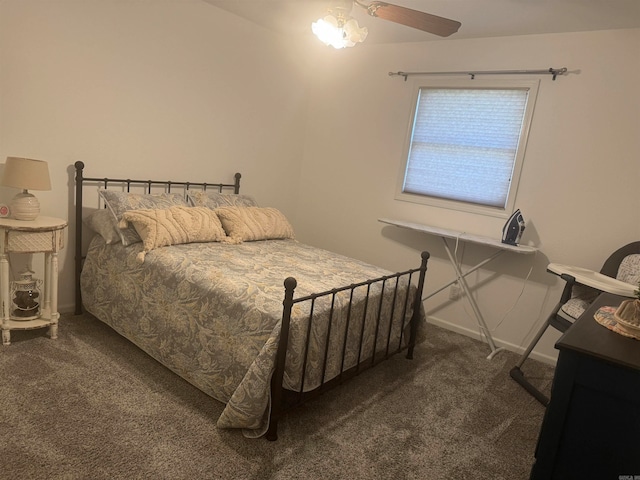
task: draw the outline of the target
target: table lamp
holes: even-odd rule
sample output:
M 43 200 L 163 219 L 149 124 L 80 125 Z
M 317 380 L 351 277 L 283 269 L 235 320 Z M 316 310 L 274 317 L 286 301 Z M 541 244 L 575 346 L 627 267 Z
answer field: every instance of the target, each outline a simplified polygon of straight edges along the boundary
M 16 157 L 7 157 L 2 178 L 0 184 L 4 186 L 19 188 L 24 190 L 14 197 L 10 206 L 12 217 L 18 220 L 33 220 L 37 218 L 40 212 L 40 206 L 36 197 L 27 190 L 50 190 L 51 186 L 47 162 L 38 160 Z

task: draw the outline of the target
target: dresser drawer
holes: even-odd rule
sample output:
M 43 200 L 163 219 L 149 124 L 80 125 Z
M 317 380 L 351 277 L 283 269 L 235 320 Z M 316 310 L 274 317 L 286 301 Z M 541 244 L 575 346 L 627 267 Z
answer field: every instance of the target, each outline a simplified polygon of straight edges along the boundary
M 25 253 L 48 252 L 58 251 L 63 248 L 63 240 L 64 236 L 59 231 L 37 232 L 11 231 L 7 233 L 7 237 L 6 252 L 12 252 Z

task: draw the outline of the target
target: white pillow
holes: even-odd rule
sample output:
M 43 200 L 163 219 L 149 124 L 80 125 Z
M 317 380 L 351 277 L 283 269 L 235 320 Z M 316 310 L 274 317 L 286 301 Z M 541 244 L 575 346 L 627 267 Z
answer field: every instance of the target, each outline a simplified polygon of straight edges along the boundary
M 107 244 L 119 243 L 122 241 L 120 233 L 114 224 L 113 215 L 110 211 L 104 208 L 92 211 L 92 212 L 83 219 L 83 223 L 90 229 L 101 236 Z

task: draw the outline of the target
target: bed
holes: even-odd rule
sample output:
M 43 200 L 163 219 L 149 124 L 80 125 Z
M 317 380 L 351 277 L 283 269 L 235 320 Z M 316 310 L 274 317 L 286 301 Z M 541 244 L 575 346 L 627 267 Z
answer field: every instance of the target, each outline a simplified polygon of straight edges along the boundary
M 277 209 L 259 206 L 253 197 L 240 193 L 240 174 L 236 174 L 232 183 L 181 182 L 85 177 L 83 162 L 75 162 L 75 203 L 76 314 L 84 309 L 202 391 L 226 405 L 216 424 L 219 428 L 241 428 L 246 436 L 277 440 L 278 421 L 284 413 L 401 351 L 411 360 L 424 314 L 421 299 L 429 254 L 423 251 L 419 267 L 396 273 L 298 242 L 289 221 Z

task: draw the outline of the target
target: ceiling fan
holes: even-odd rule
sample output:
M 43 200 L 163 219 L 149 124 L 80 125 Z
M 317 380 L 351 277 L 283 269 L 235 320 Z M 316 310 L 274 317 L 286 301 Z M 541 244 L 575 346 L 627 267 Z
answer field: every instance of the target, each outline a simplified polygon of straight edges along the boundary
M 380 1 L 374 1 L 367 4 L 361 2 L 357 0 L 353 0 L 354 4 L 367 10 L 369 15 L 414 28 L 443 37 L 446 37 L 458 31 L 461 25 L 461 22 L 404 7 Z
M 350 13 L 354 4 L 366 10 L 369 15 L 440 36 L 446 37 L 458 31 L 461 26 L 461 22 L 381 1 L 373 1 L 369 3 L 364 3 L 358 0 L 333 0 L 328 9 L 328 15 L 313 24 L 311 29 L 325 44 L 340 48 L 347 46 L 353 46 L 366 38 L 368 31 L 366 27 L 359 27 L 356 20 L 351 17 Z

